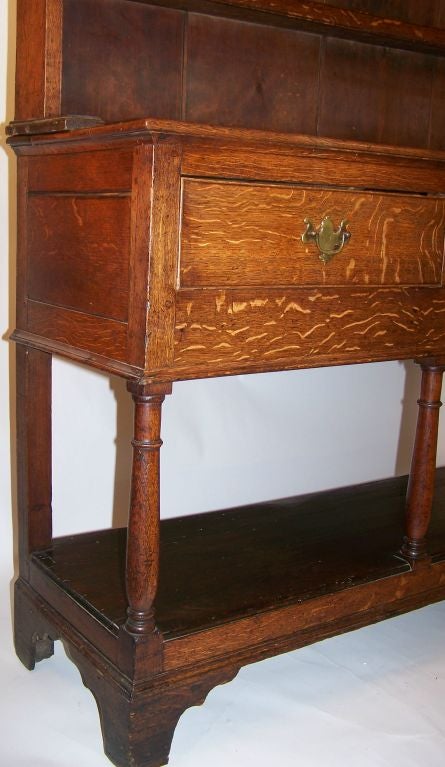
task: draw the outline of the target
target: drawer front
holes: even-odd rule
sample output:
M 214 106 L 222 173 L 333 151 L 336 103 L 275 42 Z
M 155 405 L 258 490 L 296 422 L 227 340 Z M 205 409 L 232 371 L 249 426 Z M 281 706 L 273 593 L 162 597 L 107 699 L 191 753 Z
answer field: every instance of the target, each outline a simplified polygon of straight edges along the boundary
M 445 199 L 422 196 L 308 188 L 287 185 L 242 183 L 184 178 L 182 190 L 182 224 L 180 270 L 180 287 L 281 286 L 312 285 L 339 286 L 351 284 L 366 285 L 441 285 L 445 226 Z M 346 219 L 350 237 L 341 249 L 324 264 L 314 237 L 306 244 L 301 240 L 306 228 L 305 219 L 310 219 L 316 234 L 324 217 L 329 216 L 336 232 L 341 221 Z

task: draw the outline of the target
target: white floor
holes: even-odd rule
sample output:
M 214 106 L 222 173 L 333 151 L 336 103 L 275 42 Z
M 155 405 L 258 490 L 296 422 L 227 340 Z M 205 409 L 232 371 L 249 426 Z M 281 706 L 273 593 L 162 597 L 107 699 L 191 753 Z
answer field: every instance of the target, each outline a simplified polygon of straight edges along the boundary
M 203 707 L 189 709 L 182 717 L 176 731 L 170 758 L 170 767 L 242 767 L 246 765 L 294 767 L 443 767 L 445 763 L 445 602 L 245 668 L 233 682 L 212 690 Z M 2 588 L 0 595 L 2 638 L 0 649 L 0 767 L 105 767 L 110 764 L 103 754 L 96 706 L 90 693 L 83 686 L 76 668 L 66 657 L 59 642 L 53 658 L 38 664 L 34 672 L 26 671 L 15 657 L 12 644 L 7 573 L 0 573 Z

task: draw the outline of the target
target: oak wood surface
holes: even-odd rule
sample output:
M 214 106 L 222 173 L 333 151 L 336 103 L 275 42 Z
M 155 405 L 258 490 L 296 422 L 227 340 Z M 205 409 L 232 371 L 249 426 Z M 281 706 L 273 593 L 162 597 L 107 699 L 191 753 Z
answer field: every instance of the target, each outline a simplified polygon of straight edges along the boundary
M 64 53 L 62 99 L 62 113 L 98 114 L 107 122 L 145 113 L 172 119 L 180 117 L 183 15 L 180 11 L 157 8 L 138 3 L 131 3 L 113 0 L 64 0 Z
M 185 95 L 185 119 L 189 121 L 233 126 L 298 132 L 312 134 L 316 133 L 318 72 L 321 39 L 315 35 L 302 34 L 294 31 L 247 24 L 195 14 L 191 14 L 188 21 Z
M 370 42 L 375 44 L 432 52 L 442 56 L 445 43 L 442 30 L 433 26 L 422 27 L 421 25 L 401 22 L 398 18 L 388 18 L 370 13 L 335 6 L 327 2 L 308 2 L 304 0 L 139 0 L 140 2 L 172 8 L 177 8 L 219 16 L 226 16 L 265 24 L 289 27 L 329 35 Z
M 17 653 L 27 668 L 52 654 L 54 640 L 62 638 L 99 706 L 106 753 L 118 767 L 158 767 L 166 761 L 177 720 L 186 707 L 202 702 L 213 685 L 232 679 L 241 665 L 442 599 L 445 595 L 445 472 L 439 470 L 431 523 L 439 387 L 445 360 L 445 289 L 442 284 L 444 228 L 445 158 L 443 139 L 445 29 L 445 1 L 303 0 L 19 0 L 16 120 L 9 126 L 10 141 L 19 158 L 18 306 L 15 338 L 18 342 L 20 578 L 16 586 L 15 638 Z M 161 401 L 176 379 L 412 357 L 425 368 L 405 525 L 404 478 L 161 522 L 159 467 Z M 136 403 L 129 530 L 110 530 L 51 540 L 51 353 L 125 376 Z M 316 225 L 329 213 L 335 224 L 348 217 L 352 240 L 323 268 L 316 250 L 300 243 L 306 216 Z
M 109 196 L 83 197 L 70 194 L 60 196 L 34 195 L 29 199 L 28 216 L 28 296 L 30 300 L 56 305 L 94 315 L 124 322 L 128 321 L 129 285 L 130 208 L 129 199 Z
M 159 569 L 160 509 L 160 449 L 163 443 L 160 437 L 161 419 L 161 409 L 165 394 L 171 392 L 171 387 L 152 387 L 129 383 L 129 387 L 134 401 L 134 427 L 132 472 L 126 560 L 126 591 L 128 602 L 126 628 L 132 634 L 149 634 L 154 631 L 155 623 L 153 604 L 157 593 Z
M 17 428 L 17 453 L 20 574 L 27 576 L 30 553 L 48 545 L 52 539 L 52 467 L 51 460 L 52 438 L 51 405 L 51 355 L 44 352 L 17 346 L 16 358 L 17 368 L 17 399 L 16 406 Z
M 293 288 L 180 290 L 177 297 L 175 369 L 179 377 L 193 371 L 196 376 L 210 368 L 214 371 L 250 370 L 252 365 L 260 369 L 267 369 L 279 360 L 282 367 L 302 367 L 415 356 L 417 349 L 421 356 L 440 354 L 445 336 L 444 312 L 445 300 L 442 289 L 370 288 L 356 286 L 352 288 Z
M 105 193 L 131 193 L 132 183 L 133 148 L 128 148 L 111 152 L 106 150 L 84 151 L 76 153 L 64 153 L 50 157 L 42 156 L 33 157 L 29 170 L 29 192 L 84 192 L 92 194 Z
M 371 285 L 441 284 L 445 215 L 444 201 L 429 198 L 358 193 L 289 186 L 229 183 L 219 183 L 211 181 L 184 180 L 182 196 L 182 225 L 180 287 L 211 287 L 241 285 L 341 285 L 349 283 Z M 305 245 L 301 240 L 308 217 L 316 228 L 328 214 L 337 228 L 342 220 L 347 220 L 351 239 L 328 264 L 322 264 L 316 244 Z
M 70 346 L 81 352 L 88 352 L 110 358 L 119 362 L 128 362 L 127 344 L 128 336 L 128 327 L 126 323 L 80 312 L 75 310 L 49 305 L 28 299 L 28 321 L 26 330 L 38 336 L 66 345 L 67 351 L 70 352 Z
M 434 490 L 434 482 L 439 420 L 439 410 L 442 404 L 440 398 L 444 368 L 427 362 L 422 364 L 422 380 L 420 398 L 418 402 L 419 408 L 417 425 L 407 492 L 406 517 L 406 534 L 402 548 L 404 554 L 414 559 L 421 559 L 428 556 L 426 539 L 431 519 Z

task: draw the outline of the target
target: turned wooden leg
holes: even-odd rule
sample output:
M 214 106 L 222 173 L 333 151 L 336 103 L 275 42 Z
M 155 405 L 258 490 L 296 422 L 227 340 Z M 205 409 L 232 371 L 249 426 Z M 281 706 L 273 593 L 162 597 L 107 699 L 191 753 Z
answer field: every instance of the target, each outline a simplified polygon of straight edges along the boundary
M 153 632 L 155 625 L 153 606 L 158 584 L 159 562 L 160 498 L 159 484 L 160 480 L 160 450 L 162 443 L 160 438 L 161 416 L 161 409 L 165 394 L 171 392 L 171 384 L 143 384 L 130 382 L 127 387 L 133 396 L 135 406 L 131 494 L 127 544 L 126 579 L 128 606 L 126 628 L 129 633 L 137 635 L 147 635 Z
M 418 401 L 419 408 L 417 426 L 407 493 L 406 508 L 406 533 L 401 551 L 403 555 L 413 560 L 421 559 L 427 557 L 425 540 L 430 522 L 434 490 L 439 413 L 441 405 L 440 397 L 444 367 L 428 363 L 422 363 L 421 397 Z

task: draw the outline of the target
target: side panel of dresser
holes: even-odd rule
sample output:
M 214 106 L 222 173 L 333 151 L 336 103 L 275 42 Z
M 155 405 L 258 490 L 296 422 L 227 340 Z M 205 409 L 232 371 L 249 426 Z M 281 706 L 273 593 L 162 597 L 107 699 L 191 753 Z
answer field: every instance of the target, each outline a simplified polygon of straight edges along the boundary
M 149 247 L 153 174 L 153 146 L 149 143 L 122 142 L 111 146 L 84 144 L 39 150 L 28 147 L 19 150 L 19 219 L 17 329 L 14 337 L 41 348 L 83 361 L 109 371 L 137 377 L 144 368 Z

